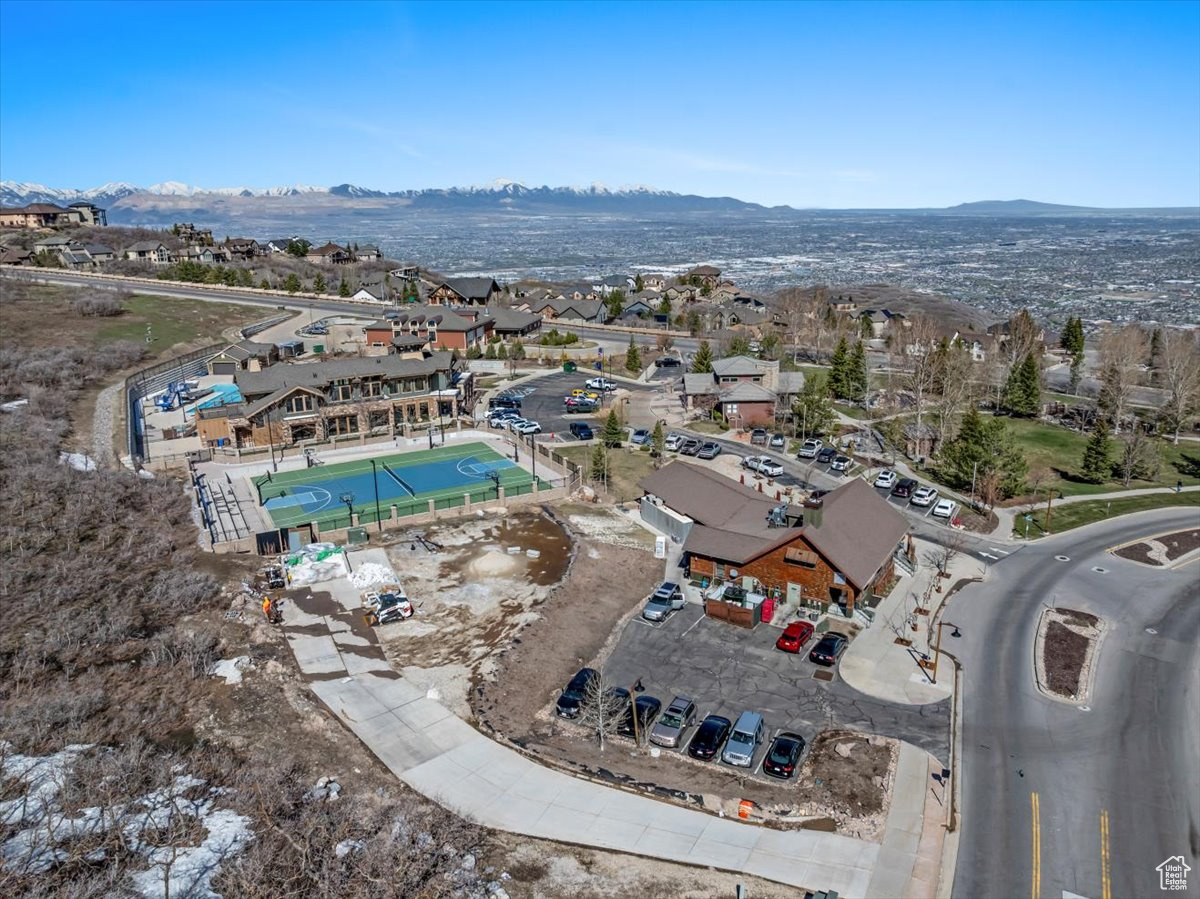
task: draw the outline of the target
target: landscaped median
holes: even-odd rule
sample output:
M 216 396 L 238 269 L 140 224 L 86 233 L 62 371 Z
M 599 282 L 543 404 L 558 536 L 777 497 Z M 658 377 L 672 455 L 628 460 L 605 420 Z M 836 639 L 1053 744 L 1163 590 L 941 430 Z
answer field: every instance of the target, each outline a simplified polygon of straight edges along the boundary
M 1037 633 L 1035 655 L 1035 667 L 1038 686 L 1042 692 L 1054 698 L 1075 703 L 1085 703 L 1090 692 L 1096 652 L 1105 628 L 1103 620 L 1092 614 L 1075 610 L 1046 608 L 1041 616 Z
M 1106 500 L 1092 500 L 1051 505 L 1049 533 L 1057 533 L 1125 514 L 1176 506 L 1200 506 L 1200 490 L 1178 493 L 1165 492 Z M 1034 512 L 1028 528 L 1028 538 L 1033 539 L 1046 535 L 1046 509 L 1044 505 Z M 1026 523 L 1022 515 L 1017 515 L 1014 520 L 1013 537 L 1025 538 Z

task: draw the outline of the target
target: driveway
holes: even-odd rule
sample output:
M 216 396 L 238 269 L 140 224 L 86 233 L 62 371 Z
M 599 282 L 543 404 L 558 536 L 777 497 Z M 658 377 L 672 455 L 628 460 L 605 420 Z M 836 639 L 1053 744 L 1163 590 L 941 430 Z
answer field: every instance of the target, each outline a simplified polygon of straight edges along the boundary
M 843 728 L 893 737 L 913 743 L 945 763 L 948 757 L 950 703 L 946 701 L 922 706 L 902 706 L 881 702 L 848 686 L 834 673 L 831 682 L 813 677 L 831 671 L 808 662 L 807 653 L 789 655 L 773 648 L 781 629 L 766 624 L 751 631 L 705 617 L 701 606 L 690 604 L 663 623 L 654 624 L 635 617 L 627 625 L 605 667 L 605 674 L 620 684 L 631 685 L 640 679 L 647 693 L 667 704 L 675 694 L 686 694 L 697 702 L 699 719 L 708 714 L 719 714 L 733 720 L 744 710 L 759 711 L 764 717 L 770 736 L 783 729 L 801 734 L 809 743 L 822 729 Z M 760 747 L 753 770 L 758 770 L 764 749 Z

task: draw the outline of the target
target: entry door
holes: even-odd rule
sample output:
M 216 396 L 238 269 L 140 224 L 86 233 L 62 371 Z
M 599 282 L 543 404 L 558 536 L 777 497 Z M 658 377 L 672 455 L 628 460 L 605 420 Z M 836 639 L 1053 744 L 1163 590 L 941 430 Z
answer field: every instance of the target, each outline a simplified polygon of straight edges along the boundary
M 304 544 L 304 535 L 302 531 L 298 529 L 293 529 L 288 531 L 288 541 L 289 551 L 294 552 L 299 551 Z
M 792 583 L 788 581 L 787 588 L 787 592 L 786 596 L 788 604 L 799 604 L 802 597 L 802 585 Z

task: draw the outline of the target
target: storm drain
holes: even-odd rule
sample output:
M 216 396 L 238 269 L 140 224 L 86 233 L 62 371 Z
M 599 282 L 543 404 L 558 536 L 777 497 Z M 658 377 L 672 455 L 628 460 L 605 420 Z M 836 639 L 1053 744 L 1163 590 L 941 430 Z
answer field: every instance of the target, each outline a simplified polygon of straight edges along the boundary
M 1102 567 L 1093 567 L 1091 570 L 1094 572 L 1103 574 L 1107 573 L 1107 569 Z
M 1070 557 L 1063 555 L 1056 555 L 1055 558 L 1057 561 L 1064 562 L 1070 561 Z
M 812 678 L 817 680 L 828 681 L 833 681 L 833 672 L 828 670 L 817 670 L 813 672 Z

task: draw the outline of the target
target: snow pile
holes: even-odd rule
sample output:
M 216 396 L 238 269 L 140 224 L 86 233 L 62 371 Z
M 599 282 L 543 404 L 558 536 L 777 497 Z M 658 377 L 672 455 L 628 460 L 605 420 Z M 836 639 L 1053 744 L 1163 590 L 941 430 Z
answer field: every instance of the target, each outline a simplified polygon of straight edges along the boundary
M 71 453 L 63 451 L 59 456 L 59 463 L 68 465 L 75 470 L 83 472 L 95 471 L 97 467 L 95 461 L 85 454 L 77 453 Z
M 349 575 L 349 579 L 354 587 L 361 590 L 377 584 L 394 583 L 398 581 L 397 575 L 389 568 L 381 564 L 370 562 L 365 562 Z
M 8 413 L 14 412 L 23 407 L 27 406 L 29 402 L 28 398 L 21 398 L 0 404 L 0 411 Z
M 314 543 L 307 546 L 302 550 L 287 557 L 285 561 L 292 586 L 304 585 L 332 580 L 347 576 L 349 572 L 344 552 L 332 543 Z
M 224 678 L 227 684 L 239 684 L 242 680 L 242 672 L 253 667 L 249 656 L 240 656 L 230 659 L 221 659 L 211 665 L 207 673 L 211 676 Z
M 0 741 L 0 777 L 19 791 L 19 795 L 0 803 L 0 824 L 12 830 L 12 835 L 0 845 L 0 859 L 5 867 L 17 873 L 34 874 L 45 872 L 69 858 L 65 845 L 116 829 L 121 833 L 120 845 L 147 860 L 150 869 L 132 874 L 130 886 L 147 899 L 183 895 L 205 899 L 221 899 L 210 886 L 222 863 L 234 857 L 253 837 L 249 818 L 214 805 L 223 791 L 207 785 L 204 780 L 185 774 L 176 775 L 169 786 L 109 807 L 85 807 L 69 815 L 57 801 L 79 756 L 93 747 L 74 744 L 50 756 L 40 757 L 12 753 L 11 745 Z M 203 836 L 198 845 L 160 845 L 162 836 L 194 820 Z M 86 856 L 92 864 L 104 863 L 110 850 L 101 845 Z

